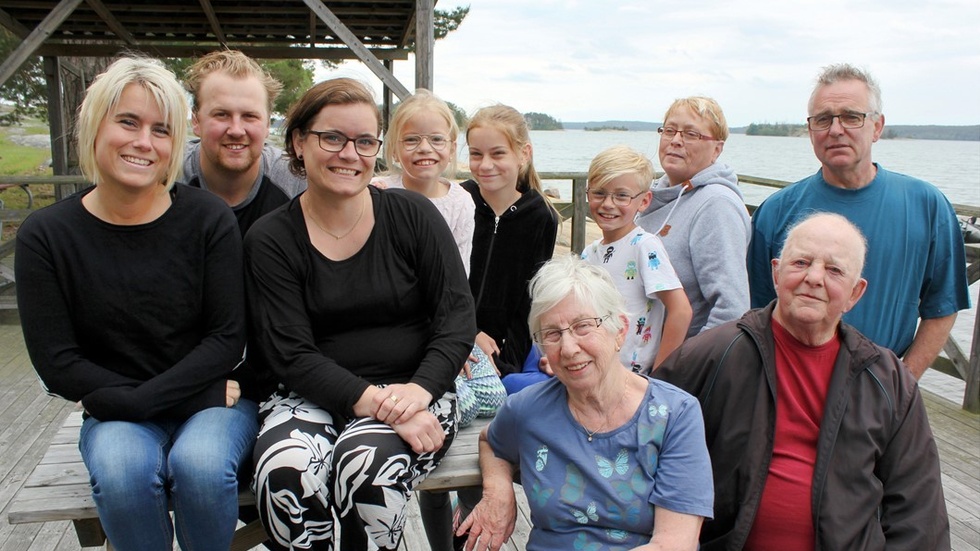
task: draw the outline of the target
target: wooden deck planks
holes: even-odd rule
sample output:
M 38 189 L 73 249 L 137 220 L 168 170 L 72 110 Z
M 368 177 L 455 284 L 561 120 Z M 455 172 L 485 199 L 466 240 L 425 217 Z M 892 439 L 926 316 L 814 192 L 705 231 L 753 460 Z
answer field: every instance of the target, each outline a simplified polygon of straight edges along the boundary
M 64 419 L 76 406 L 60 399 L 46 396 L 38 384 L 24 347 L 19 326 L 0 325 L 0 551 L 81 551 L 70 522 L 63 521 L 11 526 L 7 519 L 7 509 L 11 499 L 37 464 L 51 441 L 59 441 L 57 434 Z M 951 527 L 953 551 L 980 551 L 980 416 L 967 413 L 959 407 L 960 396 L 937 396 L 924 387 L 923 394 L 942 463 L 943 481 Z M 401 547 L 402 551 L 429 551 L 417 507 L 417 500 L 413 499 L 409 506 L 406 534 Z M 518 492 L 519 510 L 517 530 L 506 550 L 517 551 L 525 547 L 530 527 L 528 508 L 522 492 Z M 70 457 L 78 451 L 65 449 L 58 452 Z

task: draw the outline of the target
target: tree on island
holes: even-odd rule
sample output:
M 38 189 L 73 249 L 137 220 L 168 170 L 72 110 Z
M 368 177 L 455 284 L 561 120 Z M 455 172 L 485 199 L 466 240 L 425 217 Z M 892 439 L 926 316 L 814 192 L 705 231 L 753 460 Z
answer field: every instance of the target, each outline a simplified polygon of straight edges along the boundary
M 564 128 L 561 122 L 547 114 L 532 112 L 524 113 L 524 117 L 528 124 L 530 130 L 563 130 Z
M 746 129 L 745 134 L 759 136 L 796 136 L 805 135 L 807 130 L 805 125 L 781 123 L 771 124 L 773 123 L 752 123 Z
M 616 126 L 604 125 L 596 127 L 585 126 L 584 129 L 586 131 L 630 131 L 626 126 Z

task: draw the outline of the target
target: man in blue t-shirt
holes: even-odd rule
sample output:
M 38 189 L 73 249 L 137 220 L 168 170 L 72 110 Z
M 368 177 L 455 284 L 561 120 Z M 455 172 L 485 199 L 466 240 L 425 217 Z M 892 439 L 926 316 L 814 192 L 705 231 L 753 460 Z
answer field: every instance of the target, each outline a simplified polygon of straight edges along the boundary
M 220 50 L 205 55 L 187 70 L 184 83 L 192 98 L 192 127 L 199 140 L 188 142 L 185 154 L 184 179 L 189 185 L 205 189 L 220 197 L 234 210 L 242 236 L 258 218 L 285 203 L 305 189 L 306 180 L 292 174 L 281 150 L 265 143 L 269 135 L 271 115 L 275 100 L 282 89 L 282 84 L 269 75 L 258 63 L 241 52 L 233 50 Z
M 869 254 L 864 268 L 869 290 L 862 301 L 844 315 L 844 320 L 877 343 L 897 353 L 918 379 L 940 352 L 954 323 L 957 311 L 970 307 L 963 243 L 955 213 L 946 197 L 937 188 L 921 180 L 886 170 L 872 161 L 871 150 L 884 129 L 880 89 L 870 74 L 846 64 L 825 67 L 809 100 L 807 124 L 814 152 L 822 165 L 820 171 L 776 193 L 763 202 L 752 218 L 753 233 L 747 256 L 752 307 L 761 308 L 775 298 L 770 262 L 780 254 L 788 227 L 806 215 L 821 211 L 839 213 L 855 224 L 867 238 Z

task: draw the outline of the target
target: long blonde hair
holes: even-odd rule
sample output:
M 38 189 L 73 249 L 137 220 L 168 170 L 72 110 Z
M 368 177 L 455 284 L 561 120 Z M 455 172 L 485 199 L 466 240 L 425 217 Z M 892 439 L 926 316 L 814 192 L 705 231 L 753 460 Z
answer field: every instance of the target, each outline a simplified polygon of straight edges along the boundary
M 499 131 L 504 134 L 512 150 L 516 153 L 521 151 L 525 146 L 530 144 L 529 127 L 523 115 L 512 107 L 501 104 L 497 104 L 479 109 L 470 120 L 466 132 L 468 138 L 470 131 L 476 128 L 491 128 Z M 527 163 L 518 171 L 517 190 L 523 193 L 530 189 L 537 191 L 544 198 L 551 209 L 561 221 L 561 216 L 544 193 L 540 178 L 533 164 L 533 148 Z

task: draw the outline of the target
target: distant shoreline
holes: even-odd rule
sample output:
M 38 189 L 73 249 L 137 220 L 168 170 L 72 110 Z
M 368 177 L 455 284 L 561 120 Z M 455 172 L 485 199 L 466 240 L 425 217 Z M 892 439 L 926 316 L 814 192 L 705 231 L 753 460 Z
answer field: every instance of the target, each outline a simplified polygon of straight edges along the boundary
M 980 141 L 980 125 L 965 125 L 961 126 L 947 125 L 890 125 L 886 123 L 882 139 L 912 139 L 935 140 L 970 141 Z M 599 129 L 604 130 L 629 131 L 655 131 L 663 124 L 659 122 L 638 121 L 606 120 L 606 121 L 568 122 L 561 123 L 565 130 L 582 130 L 591 131 Z M 805 125 L 781 123 L 776 124 L 766 123 L 760 123 L 747 126 L 729 128 L 732 134 L 745 134 L 750 127 L 778 129 L 775 131 L 764 135 L 786 136 L 806 135 Z

